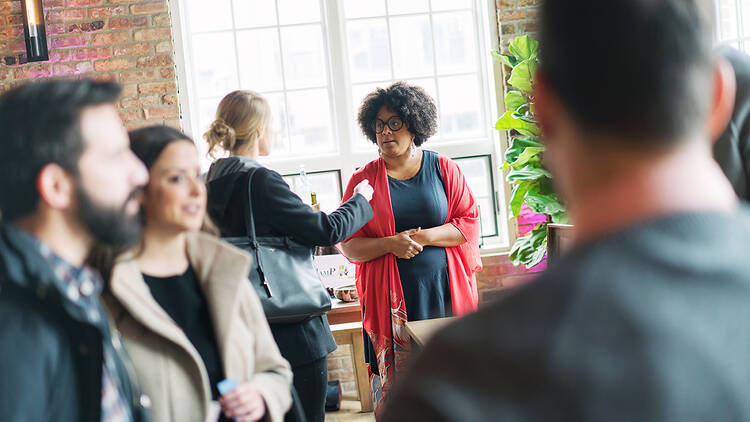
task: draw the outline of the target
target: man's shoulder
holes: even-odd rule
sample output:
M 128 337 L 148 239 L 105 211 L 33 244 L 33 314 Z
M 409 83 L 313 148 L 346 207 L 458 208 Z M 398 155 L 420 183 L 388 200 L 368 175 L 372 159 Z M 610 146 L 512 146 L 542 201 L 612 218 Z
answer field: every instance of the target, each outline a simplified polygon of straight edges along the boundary
M 534 280 L 515 288 L 500 299 L 483 306 L 476 312 L 459 319 L 441 331 L 432 339 L 441 345 L 435 349 L 452 350 L 458 354 L 468 355 L 477 352 L 477 357 L 493 355 L 500 353 L 512 355 L 526 351 L 540 351 L 544 349 L 567 307 L 571 297 L 565 295 L 566 287 L 557 278 L 542 274 Z
M 477 312 L 459 320 L 440 333 L 445 343 L 474 342 L 490 345 L 496 338 L 498 342 L 527 342 L 526 346 L 537 347 L 555 338 L 552 333 L 561 333 L 567 324 L 575 323 L 575 315 L 586 314 L 595 319 L 595 312 L 606 316 L 602 323 L 617 323 L 618 319 L 628 319 L 630 311 L 638 313 L 642 296 L 646 291 L 652 299 L 661 295 L 679 298 L 687 302 L 700 299 L 693 288 L 711 282 L 713 294 L 744 295 L 750 300 L 750 249 L 744 246 L 750 237 L 750 209 L 743 206 L 734 214 L 709 213 L 680 215 L 653 221 L 631 228 L 575 249 L 553 262 L 546 271 L 527 284 L 516 288 L 495 302 L 484 306 Z M 680 283 L 681 289 L 669 288 L 675 283 Z M 492 338 L 486 341 L 483 336 L 492 332 Z M 627 309 L 620 308 L 629 306 L 632 301 L 634 307 Z M 525 329 L 528 334 L 519 336 Z
M 34 302 L 33 292 L 19 294 L 11 293 L 7 287 L 0 291 L 0 355 L 7 357 L 20 353 L 24 355 L 15 357 L 25 359 L 44 359 L 68 349 L 66 345 L 70 343 L 70 334 L 67 328 L 68 318 L 61 313 L 56 313 L 42 304 Z

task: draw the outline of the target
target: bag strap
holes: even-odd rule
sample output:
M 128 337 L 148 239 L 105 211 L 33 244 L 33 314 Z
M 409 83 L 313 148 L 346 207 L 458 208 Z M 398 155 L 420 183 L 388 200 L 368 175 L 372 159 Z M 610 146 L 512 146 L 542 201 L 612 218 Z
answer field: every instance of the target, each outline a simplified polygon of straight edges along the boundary
M 247 186 L 248 199 L 244 211 L 244 216 L 246 233 L 251 242 L 251 247 L 254 252 L 255 258 L 257 265 L 257 270 L 258 274 L 267 296 L 270 299 L 273 295 L 268 282 L 263 271 L 259 253 L 258 252 L 258 244 L 257 240 L 252 207 L 252 183 L 253 177 L 258 167 L 253 167 L 249 169 L 247 179 Z
M 250 238 L 253 249 L 257 250 L 257 241 L 252 208 L 252 183 L 253 177 L 258 167 L 251 167 L 248 172 L 247 179 L 247 191 L 248 197 L 244 212 L 244 217 L 246 232 L 247 236 Z

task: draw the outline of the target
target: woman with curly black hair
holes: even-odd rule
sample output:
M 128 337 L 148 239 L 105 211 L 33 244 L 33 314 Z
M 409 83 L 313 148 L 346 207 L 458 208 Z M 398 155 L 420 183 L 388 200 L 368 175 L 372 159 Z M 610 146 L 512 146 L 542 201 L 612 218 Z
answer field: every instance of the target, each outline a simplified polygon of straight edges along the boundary
M 455 162 L 434 152 L 419 148 L 437 129 L 437 111 L 434 101 L 422 88 L 398 82 L 385 89 L 377 89 L 365 98 L 358 114 L 359 125 L 367 138 L 377 145 L 380 157 L 361 168 L 351 178 L 344 196 L 344 202 L 352 196 L 354 187 L 362 180 L 369 179 L 376 189 L 371 202 L 375 217 L 354 235 L 340 245 L 342 252 L 351 260 L 357 263 L 357 287 L 362 306 L 365 343 L 365 357 L 368 364 L 376 414 L 396 376 L 402 370 L 410 348 L 410 341 L 404 330 L 404 322 L 465 314 L 476 309 L 477 293 L 474 273 L 482 268 L 478 248 L 479 232 L 479 217 L 475 200 L 463 176 Z

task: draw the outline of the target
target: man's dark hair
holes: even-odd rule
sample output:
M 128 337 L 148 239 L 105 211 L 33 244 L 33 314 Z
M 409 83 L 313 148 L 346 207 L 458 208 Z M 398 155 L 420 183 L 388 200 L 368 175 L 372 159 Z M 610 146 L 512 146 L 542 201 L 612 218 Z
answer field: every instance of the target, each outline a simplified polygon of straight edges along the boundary
M 711 24 L 701 0 L 544 0 L 540 12 L 540 70 L 575 121 L 586 130 L 631 140 L 632 146 L 643 147 L 639 142 L 648 140 L 653 147 L 666 146 L 679 140 L 682 136 L 703 125 L 710 106 L 712 69 Z
M 87 107 L 116 102 L 122 89 L 116 83 L 87 80 L 49 80 L 49 81 L 29 83 L 15 88 L 0 96 L 0 210 L 4 219 L 12 220 L 28 215 L 36 210 L 39 198 L 36 182 L 39 173 L 44 166 L 54 163 L 77 177 L 78 173 L 78 162 L 84 148 L 80 125 L 82 111 Z
M 133 130 L 129 132 L 130 144 L 130 148 L 139 159 L 145 164 L 146 168 L 150 170 L 165 148 L 170 144 L 177 141 L 187 141 L 194 143 L 191 138 L 179 130 L 168 126 L 158 125 L 154 125 Z
M 375 123 L 378 111 L 383 106 L 395 113 L 402 119 L 408 131 L 415 135 L 414 144 L 420 146 L 437 131 L 437 108 L 433 100 L 423 88 L 407 84 L 403 82 L 397 82 L 385 89 L 379 88 L 365 97 L 358 113 L 358 122 L 363 133 L 371 142 L 376 143 Z

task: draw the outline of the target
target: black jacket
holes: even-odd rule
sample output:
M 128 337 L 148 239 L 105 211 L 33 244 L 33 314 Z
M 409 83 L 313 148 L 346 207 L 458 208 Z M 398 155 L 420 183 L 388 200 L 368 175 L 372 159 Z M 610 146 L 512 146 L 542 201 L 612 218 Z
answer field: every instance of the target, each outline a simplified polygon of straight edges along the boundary
M 19 229 L 3 224 L 0 228 L 0 419 L 15 422 L 24 421 L 99 422 L 101 418 L 101 406 L 103 343 L 112 341 L 119 350 L 119 339 L 112 340 L 107 317 L 95 324 L 59 290 L 55 281 L 55 275 L 46 261 L 36 250 L 36 246 L 19 233 Z M 125 399 L 131 403 L 136 421 L 148 417 L 139 402 L 146 403 L 129 379 L 123 355 L 114 359 L 130 396 Z M 100 315 L 107 315 L 100 306 Z
M 737 83 L 737 89 L 734 110 L 730 121 L 724 132 L 714 145 L 714 156 L 731 183 L 739 197 L 745 200 L 750 200 L 750 56 L 730 47 L 722 47 L 718 52 L 729 61 L 735 72 Z
M 208 174 L 208 212 L 221 231 L 222 236 L 246 236 L 244 213 L 248 200 L 247 171 L 252 167 L 259 167 L 253 176 L 252 197 L 253 214 L 257 236 L 288 236 L 304 246 L 329 246 L 347 239 L 371 219 L 373 215 L 369 202 L 360 195 L 356 195 L 331 214 L 314 211 L 292 192 L 279 173 L 261 166 L 256 162 L 246 157 L 231 157 L 215 161 Z M 307 364 L 324 357 L 336 348 L 326 317 L 319 317 L 297 324 L 272 324 L 271 329 L 282 354 L 293 367 Z

